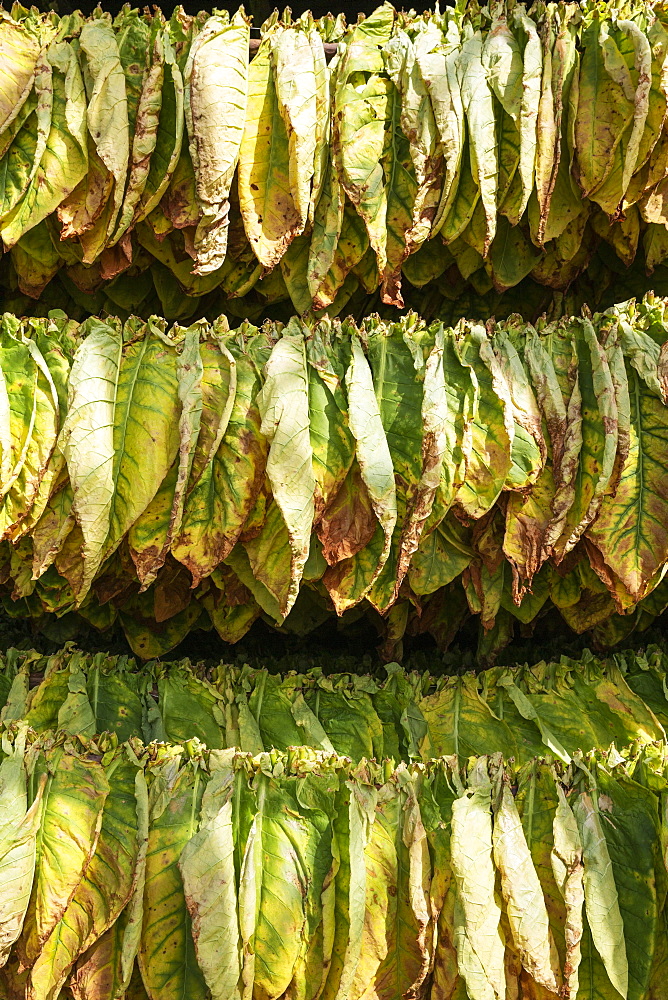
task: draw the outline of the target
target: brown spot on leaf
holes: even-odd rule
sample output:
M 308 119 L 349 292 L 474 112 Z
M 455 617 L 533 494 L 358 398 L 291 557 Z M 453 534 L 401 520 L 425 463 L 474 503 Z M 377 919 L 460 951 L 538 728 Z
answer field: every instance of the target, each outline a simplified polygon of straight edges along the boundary
M 354 556 L 370 542 L 375 530 L 377 521 L 368 492 L 361 476 L 359 466 L 355 463 L 348 474 L 337 494 L 315 529 L 323 548 L 323 556 L 329 565 L 333 566 L 342 560 Z

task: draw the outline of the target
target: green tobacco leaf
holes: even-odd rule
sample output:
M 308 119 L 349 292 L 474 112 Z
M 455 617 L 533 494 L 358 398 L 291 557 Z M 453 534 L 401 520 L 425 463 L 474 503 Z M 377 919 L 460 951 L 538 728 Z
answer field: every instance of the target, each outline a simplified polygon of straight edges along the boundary
M 491 274 L 495 289 L 501 293 L 522 281 L 533 269 L 542 256 L 524 235 L 520 227 L 512 226 L 503 215 L 498 220 L 496 233 L 489 250 L 489 263 L 491 267 Z
M 558 21 L 556 16 L 550 12 L 545 19 L 542 32 L 542 78 L 539 91 L 535 167 L 536 200 L 538 209 L 538 221 L 534 240 L 538 245 L 542 244 L 544 233 L 561 159 L 561 137 L 563 106 L 563 62 L 555 50 Z M 530 219 L 536 216 L 530 211 Z
M 35 579 L 39 579 L 54 562 L 75 526 L 75 520 L 72 511 L 72 491 L 61 469 L 61 474 L 55 485 L 52 497 L 48 498 L 43 511 L 32 528 L 31 536 L 33 545 L 33 572 Z
M 466 990 L 472 1000 L 500 998 L 505 995 L 504 960 L 504 939 L 500 924 L 501 906 L 495 892 L 495 875 L 492 857 L 492 823 L 489 780 L 486 773 L 487 759 L 482 757 L 470 777 L 471 787 L 455 800 L 452 807 L 451 863 L 457 887 L 454 934 L 459 972 L 466 984 Z
M 96 719 L 88 698 L 86 682 L 86 678 L 75 656 L 70 660 L 68 682 L 68 695 L 58 710 L 57 725 L 58 729 L 73 735 L 81 735 L 85 737 L 95 736 L 96 730 Z
M 264 612 L 281 625 L 284 619 L 281 609 L 287 602 L 292 583 L 291 569 L 293 554 L 287 527 L 279 507 L 274 500 L 266 501 L 262 494 L 260 505 L 264 516 L 258 532 L 235 547 L 225 561 L 251 593 Z
M 162 107 L 162 92 L 165 76 L 164 33 L 160 24 L 155 20 L 150 27 L 133 12 L 125 22 L 126 45 L 120 47 L 121 58 L 126 78 L 126 94 L 128 101 L 128 118 L 130 141 L 127 183 L 116 229 L 110 244 L 116 243 L 132 224 L 139 211 L 139 205 L 146 185 L 155 148 Z M 131 73 L 130 69 L 142 72 Z
M 659 397 L 664 398 L 659 373 L 661 351 L 658 344 L 647 333 L 630 325 L 624 318 L 621 318 L 617 330 L 620 344 L 624 355 L 650 390 Z
M 76 1000 L 124 1000 L 132 995 L 131 979 L 139 978 L 135 963 L 141 934 L 149 817 L 148 794 L 144 769 L 135 769 L 134 797 L 136 804 L 136 851 L 130 899 L 124 910 L 112 925 L 79 959 L 70 980 L 70 987 Z M 129 759 L 134 760 L 129 752 Z
M 432 236 L 439 232 L 453 205 L 457 191 L 466 130 L 465 115 L 458 75 L 461 30 L 457 18 L 448 18 L 447 26 L 441 29 L 432 19 L 414 41 L 417 66 L 430 98 L 435 122 L 444 156 L 444 172 L 440 199 L 432 228 Z
M 495 864 L 500 873 L 502 890 L 515 947 L 522 965 L 537 983 L 556 994 L 560 984 L 560 969 L 555 944 L 550 931 L 548 914 L 542 890 L 512 793 L 504 782 L 499 803 L 494 813 L 493 846 Z
M 75 357 L 70 378 L 71 403 L 63 431 L 62 444 L 73 489 L 73 509 L 84 535 L 84 573 L 78 597 L 81 601 L 104 558 L 114 551 L 127 531 L 153 498 L 174 460 L 178 447 L 178 421 L 175 348 L 156 327 L 149 327 L 143 335 L 123 349 L 120 332 L 94 320 L 89 335 Z
M 424 824 L 433 861 L 433 870 L 430 891 L 434 918 L 437 923 L 437 933 L 434 948 L 434 968 L 431 988 L 435 998 L 454 996 L 456 990 L 462 991 L 463 981 L 458 978 L 456 951 L 454 945 L 454 912 L 456 891 L 450 858 L 450 830 L 452 803 L 457 795 L 450 786 L 448 768 L 442 764 L 433 773 L 430 782 L 424 784 L 421 790 L 421 805 Z
M 139 958 L 142 977 L 149 995 L 156 1000 L 179 1000 L 186 996 L 191 1000 L 205 1000 L 207 993 L 205 982 L 196 960 L 190 918 L 187 910 L 182 880 L 178 865 L 183 849 L 196 832 L 201 799 L 204 786 L 203 776 L 196 762 L 186 761 L 180 766 L 180 754 L 174 753 L 154 767 L 150 788 L 150 829 L 147 854 L 143 921 Z
M 300 219 L 300 229 L 305 228 L 311 203 L 311 189 L 315 167 L 316 145 L 316 130 L 318 118 L 318 97 L 314 53 L 309 34 L 298 27 L 286 26 L 279 29 L 273 41 L 272 52 L 276 92 L 279 110 L 288 136 L 289 150 L 289 182 L 293 200 Z
M 615 138 L 617 143 L 611 170 L 592 196 L 592 200 L 596 202 L 612 217 L 622 204 L 636 168 L 649 110 L 652 74 L 651 69 L 652 57 L 650 44 L 644 30 L 633 21 L 619 18 L 614 25 L 605 26 L 607 37 L 602 38 L 603 59 L 606 69 L 631 106 L 632 118 L 624 134 Z
M 194 676 L 190 672 L 173 667 L 167 675 L 158 679 L 159 710 L 166 740 L 172 743 L 184 742 L 195 737 L 211 749 L 219 749 L 225 744 L 216 717 L 219 703 L 211 686 Z
M 281 606 L 281 614 L 287 615 L 296 600 L 306 560 L 309 552 L 311 532 L 315 510 L 314 502 L 316 483 L 313 467 L 313 457 L 309 429 L 308 375 L 304 339 L 301 334 L 285 334 L 274 347 L 265 369 L 266 381 L 258 397 L 258 405 L 262 420 L 261 432 L 270 442 L 266 470 L 275 501 L 283 516 L 288 532 L 292 554 L 290 570 L 290 585 L 285 601 Z
M 479 31 L 474 31 L 470 25 L 466 25 L 459 59 L 462 100 L 467 119 L 471 173 L 479 191 L 485 218 L 485 233 L 482 256 L 486 256 L 496 232 L 496 188 L 498 171 L 494 122 L 493 100 L 482 61 L 482 37 Z
M 519 157 L 518 174 L 521 184 L 521 195 L 514 207 L 514 214 L 507 216 L 510 222 L 517 225 L 523 215 L 534 187 L 537 140 L 538 136 L 537 127 L 541 94 L 542 74 L 542 58 L 541 43 L 537 29 L 532 19 L 528 17 L 523 8 L 517 8 L 513 13 L 513 24 L 516 34 L 520 36 L 524 48 L 523 55 L 522 90 L 519 118 L 520 153 Z
M 192 932 L 197 958 L 213 1000 L 228 1000 L 240 997 L 239 984 L 241 966 L 240 939 L 237 909 L 236 876 L 234 866 L 234 836 L 232 802 L 234 773 L 229 763 L 231 751 L 218 755 L 211 754 L 211 777 L 203 795 L 200 827 L 181 853 L 179 864 L 192 925 Z
M 417 487 L 409 501 L 409 510 L 403 525 L 397 565 L 397 590 L 418 547 L 426 526 L 432 530 L 451 505 L 456 491 L 462 485 L 465 471 L 465 459 L 463 451 L 464 436 L 472 402 L 472 385 L 467 371 L 457 357 L 452 332 L 439 327 L 436 331 L 435 343 L 425 363 L 421 411 L 422 425 L 422 467 Z M 435 503 L 436 511 L 432 518 Z
M 429 132 L 430 120 L 433 116 L 427 93 L 419 73 L 414 73 L 415 55 L 411 39 L 404 31 L 398 30 L 383 48 L 384 67 L 391 81 L 388 97 L 388 116 L 383 165 L 390 182 L 387 189 L 387 243 L 386 247 L 387 263 L 382 278 L 382 298 L 385 303 L 403 306 L 401 290 L 401 266 L 405 258 L 427 237 L 435 204 L 429 206 L 423 215 L 425 193 L 422 189 L 426 174 L 425 150 L 435 146 L 435 127 Z M 438 172 L 431 169 L 429 182 L 433 188 Z M 424 132 L 418 136 L 419 127 L 424 126 Z M 434 201 L 438 201 L 437 189 Z
M 554 838 L 553 823 L 557 802 L 555 782 L 551 767 L 541 760 L 534 759 L 528 761 L 520 770 L 516 780 L 515 804 L 521 817 L 522 828 L 530 854 L 530 859 L 537 874 L 549 921 L 549 933 L 556 943 L 561 961 L 564 955 L 564 932 L 565 912 L 560 892 L 555 882 L 551 862 Z M 521 967 L 516 952 L 512 960 L 511 974 L 519 978 Z
M 23 114 L 16 119 L 3 144 L 8 150 L 3 160 L 3 198 L 0 210 L 0 216 L 5 219 L 20 201 L 34 179 L 46 147 L 51 127 L 53 108 L 53 71 L 44 51 L 41 51 L 35 68 L 34 93 L 26 104 Z
M 87 123 L 105 189 L 101 209 L 91 220 L 92 226 L 85 225 L 79 232 L 84 251 L 84 262 L 92 263 L 112 236 L 123 200 L 130 158 L 130 135 L 126 81 L 117 39 L 110 25 L 103 20 L 92 19 L 83 26 L 80 38 L 80 50 L 87 88 Z M 80 211 L 80 198 L 88 196 L 86 187 L 82 187 L 72 198 L 68 211 Z
M 612 217 L 621 203 L 635 169 L 648 112 L 651 83 L 651 50 L 646 37 L 634 22 L 620 19 L 614 26 L 596 16 L 583 34 L 584 49 L 579 80 L 579 112 L 575 121 L 576 173 L 584 194 L 594 200 Z
M 330 963 L 333 940 L 331 921 L 334 910 L 334 896 L 333 875 L 335 871 L 333 821 L 336 814 L 336 798 L 340 791 L 340 776 L 326 769 L 321 775 L 307 776 L 297 782 L 296 795 L 302 815 L 313 832 L 309 841 L 316 849 L 308 855 L 309 879 L 305 901 L 306 918 L 302 943 L 289 993 L 294 996 L 304 989 L 304 995 L 311 997 L 320 995 L 324 987 Z
M 329 899 L 334 913 L 329 914 L 331 942 L 331 966 L 322 995 L 325 1000 L 334 1000 L 335 996 L 349 996 L 361 955 L 366 906 L 366 872 L 365 853 L 375 816 L 376 789 L 356 776 L 347 782 L 347 794 L 340 796 L 336 802 L 332 848 L 335 875 L 333 900 Z
M 321 688 L 307 693 L 305 699 L 334 747 L 337 753 L 349 756 L 356 761 L 373 757 L 379 758 L 383 756 L 383 726 L 370 696 L 354 690 L 348 694 L 344 691 L 329 691 L 324 683 Z
M 38 501 L 41 482 L 47 476 L 47 469 L 55 447 L 60 421 L 60 405 L 57 388 L 46 360 L 35 342 L 29 339 L 16 340 L 6 328 L 0 337 L 3 349 L 0 365 L 0 410 L 3 416 L 4 429 L 0 434 L 0 534 L 12 535 Z
M 137 10 L 125 10 L 120 13 L 113 26 L 117 42 L 120 61 L 124 73 L 128 120 L 128 126 L 130 138 L 134 137 L 143 85 L 152 56 L 153 29 L 156 22 L 140 16 Z
M 390 4 L 386 3 L 351 30 L 338 66 L 334 94 L 333 143 L 341 182 L 348 197 L 365 222 L 371 246 L 376 254 L 379 272 L 384 273 L 387 261 L 387 242 L 388 191 L 382 159 L 390 123 L 390 95 L 393 86 L 385 74 L 381 49 L 389 41 L 395 14 Z
M 23 967 L 30 967 L 39 956 L 50 936 L 58 926 L 69 904 L 85 876 L 96 849 L 102 821 L 103 810 L 110 788 L 104 768 L 94 761 L 87 762 L 77 757 L 57 750 L 51 752 L 51 759 L 43 764 L 40 760 L 39 773 L 47 775 L 43 799 L 43 808 L 37 840 L 37 863 L 34 887 L 19 945 Z
M 260 742 L 264 749 L 274 747 L 285 749 L 289 746 L 301 745 L 300 731 L 293 713 L 294 693 L 287 684 L 283 684 L 280 678 L 262 671 L 255 675 L 252 691 L 248 699 L 248 708 L 256 722 Z
M 22 128 L 27 123 L 35 123 L 33 117 L 37 106 L 37 98 L 34 88 L 34 77 L 25 99 L 14 118 L 5 130 L 0 133 L 0 156 L 3 161 L 3 184 L 6 180 L 8 165 L 7 161 L 8 153 L 12 148 L 12 146 L 23 160 L 23 149 L 27 150 L 34 149 L 36 144 L 36 128 L 31 137 Z M 19 141 L 14 148 L 14 140 L 19 136 Z
M 628 965 L 622 916 L 620 912 L 618 892 L 615 883 L 615 878 L 598 805 L 593 802 L 590 794 L 583 791 L 575 801 L 573 808 L 582 842 L 584 866 L 584 893 L 588 925 L 597 950 L 604 964 L 611 983 L 622 997 L 628 996 Z
M 421 539 L 416 551 L 412 557 L 409 573 L 409 583 L 416 594 L 425 595 L 433 593 L 456 578 L 468 567 L 475 555 L 470 543 L 470 531 L 462 526 L 453 516 L 447 516 L 443 521 Z
M 581 945 L 583 932 L 584 884 L 584 871 L 582 845 L 576 819 L 560 784 L 556 784 L 559 800 L 554 816 L 553 825 L 554 844 L 551 857 L 552 867 L 555 881 L 563 898 L 565 909 L 564 935 L 565 943 L 565 953 L 563 969 L 564 985 L 568 999 L 577 997 L 579 985 L 579 970 L 581 959 Z
M 662 952 L 663 925 L 662 919 L 663 879 L 662 836 L 655 798 L 650 790 L 617 770 L 610 774 L 599 763 L 596 775 L 599 813 L 607 844 L 622 917 L 628 964 L 628 997 L 639 998 L 651 991 L 654 961 Z
M 477 518 L 491 508 L 504 486 L 511 468 L 514 430 L 508 385 L 492 352 L 484 327 L 472 325 L 468 336 L 456 341 L 459 356 L 462 363 L 469 369 L 475 390 L 474 406 L 470 437 L 466 443 L 466 477 L 455 498 L 466 513 Z
M 44 781 L 39 782 L 33 802 L 28 806 L 27 777 L 24 760 L 24 741 L 19 738 L 0 766 L 0 804 L 2 808 L 0 826 L 0 871 L 5 873 L 0 894 L 0 966 L 4 966 L 9 958 L 10 951 L 21 932 L 32 889 L 36 858 L 36 839 L 41 817 L 41 803 L 45 785 Z
M 290 187 L 289 166 L 289 140 L 280 112 L 271 65 L 272 31 L 264 36 L 260 47 L 250 64 L 248 72 L 248 102 L 243 136 L 240 149 L 238 175 L 239 200 L 246 233 L 254 253 L 264 268 L 271 269 L 278 263 L 291 242 L 304 228 Z
M 617 330 L 607 330 L 603 333 L 605 349 L 609 364 L 611 376 L 614 387 L 617 412 L 617 430 L 618 434 L 617 453 L 615 457 L 613 470 L 608 489 L 610 493 L 616 492 L 620 480 L 623 467 L 629 455 L 631 439 L 631 414 L 630 391 L 623 350 Z
M 331 336 L 331 327 L 324 319 L 307 339 L 305 344 L 307 365 L 309 401 L 309 430 L 315 479 L 315 510 L 317 519 L 327 510 L 339 491 L 352 465 L 354 457 L 354 439 L 348 424 L 347 402 L 343 384 L 344 366 L 347 354 Z
M 385 610 L 396 596 L 403 574 L 399 577 L 397 564 L 400 546 L 400 534 L 405 521 L 405 511 L 413 506 L 417 498 L 421 473 L 421 455 L 423 444 L 423 429 L 421 417 L 423 402 L 422 384 L 416 377 L 416 371 L 421 371 L 423 363 L 421 353 L 418 359 L 410 348 L 413 330 L 404 331 L 401 325 L 382 326 L 375 330 L 372 324 L 368 335 L 367 350 L 374 378 L 374 387 L 384 431 L 393 465 L 399 515 L 388 559 L 370 593 L 369 600 L 381 610 Z
M 343 271 L 343 267 L 338 267 L 336 276 L 331 273 L 335 261 L 344 222 L 344 212 L 347 200 L 337 172 L 335 158 L 328 157 L 323 177 L 321 194 L 314 211 L 313 228 L 309 239 L 309 253 L 306 278 L 310 297 L 319 304 L 325 307 L 331 303 L 339 286 L 339 271 Z M 327 280 L 327 287 L 324 291 L 324 298 L 320 299 L 317 294 Z M 369 241 L 364 231 L 365 240 Z
M 604 496 L 597 519 L 589 526 L 587 534 L 597 547 L 606 565 L 623 583 L 636 600 L 644 596 L 653 577 L 668 557 L 665 528 L 665 491 L 663 487 L 663 464 L 659 457 L 663 448 L 663 432 L 664 406 L 632 368 L 626 365 L 631 405 L 630 448 L 622 469 L 619 484 L 614 496 Z
M 548 205 L 542 198 L 540 219 L 532 224 L 532 230 L 536 231 L 537 243 L 560 236 L 572 221 L 582 213 L 582 203 L 581 190 L 575 178 L 574 164 L 576 143 L 575 134 L 579 96 L 580 54 L 577 47 L 579 40 L 579 25 L 567 14 L 560 21 L 552 47 L 553 85 L 555 96 L 555 124 L 557 131 L 554 142 L 559 149 L 559 157 L 553 161 L 549 184 L 553 187 Z M 544 56 L 547 69 L 548 59 Z M 530 201 L 529 211 L 532 216 Z M 537 179 L 539 174 L 537 165 Z
M 315 71 L 316 109 L 314 171 L 309 208 L 308 222 L 313 223 L 317 206 L 320 199 L 330 157 L 329 153 L 331 128 L 331 87 L 336 67 L 328 64 L 325 53 L 323 36 L 314 26 L 307 31 L 312 51 Z
M 240 879 L 239 905 L 244 953 L 243 979 L 247 989 L 250 983 L 249 972 L 253 975 L 253 986 L 268 996 L 280 996 L 287 990 L 307 951 L 312 921 L 317 921 L 324 881 L 331 868 L 329 799 L 337 792 L 338 775 L 327 771 L 322 778 L 302 781 L 291 777 L 279 784 L 267 775 L 259 774 L 252 812 L 252 824 L 246 841 Z M 314 906 L 317 912 L 308 912 Z
M 38 38 L 31 25 L 14 20 L 9 14 L 3 11 L 0 23 L 0 64 L 2 68 L 0 79 L 0 134 L 10 126 L 19 113 L 29 94 L 33 84 L 36 66 L 41 46 Z
M 140 200 L 135 210 L 134 223 L 146 218 L 158 204 L 169 185 L 177 165 L 181 151 L 184 126 L 184 89 L 182 76 L 167 30 L 160 41 L 156 40 L 158 48 L 158 61 L 164 51 L 164 78 L 162 82 L 158 124 L 154 147 L 151 152 L 147 175 L 143 183 Z M 151 105 L 152 94 L 147 93 L 145 104 L 143 93 L 138 113 L 139 121 L 145 122 L 149 130 L 153 128 Z M 138 160 L 137 174 L 142 175 L 145 168 L 143 160 Z M 153 81 L 150 73 L 145 84 L 149 87 Z M 139 156 L 145 152 L 144 147 L 136 149 Z M 139 184 L 139 178 L 131 172 L 130 181 L 136 179 Z M 147 133 L 147 147 L 152 142 Z M 133 158 L 135 153 L 135 147 L 133 143 Z
M 172 544 L 172 554 L 189 569 L 195 583 L 213 571 L 232 551 L 264 481 L 267 443 L 260 431 L 261 420 L 257 400 L 261 384 L 258 368 L 249 354 L 230 339 L 226 344 L 235 361 L 237 377 L 234 401 L 226 431 L 215 453 L 186 498 L 182 525 Z
M 35 395 L 38 368 L 26 345 L 17 339 L 12 325 L 4 323 L 2 333 L 3 361 L 0 370 L 2 376 L 0 382 L 0 405 L 2 416 L 2 427 L 0 431 L 0 488 L 3 495 L 9 491 L 22 468 L 34 427 L 36 414 Z
M 482 51 L 482 60 L 490 88 L 495 98 L 495 110 L 499 172 L 497 198 L 500 211 L 516 225 L 519 220 L 518 211 L 522 197 L 522 184 L 518 170 L 520 162 L 520 116 L 523 92 L 522 80 L 523 68 L 522 50 L 518 39 L 508 24 L 506 16 L 502 13 L 496 16 L 484 41 Z
M 63 261 L 51 238 L 46 221 L 44 221 L 23 235 L 11 251 L 12 259 L 17 274 L 20 291 L 32 298 L 39 299 L 46 286 L 62 266 Z
M 426 890 L 431 872 L 426 837 L 413 787 L 408 775 L 401 774 L 381 786 L 377 792 L 374 820 L 365 852 L 366 874 L 366 905 L 361 954 L 353 987 L 354 995 L 362 995 L 372 988 L 379 997 L 388 998 L 412 989 L 418 990 L 425 979 L 430 963 L 430 950 L 426 940 L 430 917 Z
M 51 214 L 76 187 L 86 174 L 88 167 L 86 140 L 86 99 L 81 72 L 77 58 L 70 44 L 63 41 L 54 41 L 47 50 L 47 59 L 52 70 L 51 83 L 53 89 L 51 118 L 47 140 L 37 168 L 23 196 L 11 213 L 0 222 L 0 235 L 7 250 L 15 245 L 25 233 Z
M 31 970 L 29 996 L 35 1000 L 50 1000 L 57 997 L 66 978 L 78 957 L 87 949 L 117 920 L 131 895 L 138 848 L 137 809 L 135 797 L 135 779 L 137 766 L 121 757 L 107 769 L 110 790 L 105 801 L 100 832 L 95 851 L 86 872 L 58 923 L 45 943 Z
M 154 594 L 149 591 L 143 601 L 144 594 L 124 603 L 123 610 L 118 614 L 126 638 L 134 654 L 145 660 L 163 657 L 178 645 L 195 626 L 201 617 L 203 609 L 197 600 L 190 600 L 186 607 L 171 616 L 168 620 L 156 622 L 154 600 Z
M 308 285 L 308 272 L 310 249 L 310 237 L 302 234 L 293 240 L 281 260 L 281 274 L 289 293 L 295 312 L 300 315 L 308 311 L 312 305 L 312 297 Z
M 337 194 L 341 201 L 332 206 L 323 222 L 326 231 L 319 230 L 319 218 L 316 214 L 314 241 L 307 268 L 307 280 L 314 286 L 313 307 L 319 309 L 327 309 L 337 301 L 337 294 L 344 291 L 344 284 L 351 271 L 357 267 L 371 251 L 364 221 L 356 211 L 341 189 Z M 332 179 L 332 185 L 338 184 L 338 180 Z M 335 168 L 332 164 L 332 174 L 334 179 Z M 327 189 L 321 200 L 327 197 Z
M 120 62 L 125 79 L 125 94 L 127 106 L 128 132 L 128 152 L 127 179 L 124 183 L 123 201 L 115 231 L 108 241 L 109 246 L 115 243 L 132 219 L 134 205 L 141 192 L 139 186 L 145 178 L 155 137 L 154 128 L 160 108 L 160 93 L 156 103 L 156 68 L 159 78 L 162 66 L 160 58 L 157 68 L 153 63 L 155 55 L 154 40 L 159 31 L 157 18 L 153 20 L 140 16 L 138 11 L 122 10 L 114 25 Z M 146 84 L 152 89 L 149 115 L 146 117 Z M 142 161 L 143 170 L 137 175 L 138 160 Z
M 240 10 L 231 20 L 214 15 L 210 17 L 192 44 L 185 72 L 185 108 L 190 142 L 189 147 L 195 174 L 197 201 L 202 213 L 194 238 L 195 274 L 208 274 L 220 267 L 225 259 L 227 250 L 229 219 L 229 196 L 243 138 L 249 85 L 248 49 L 250 35 L 249 22 Z
M 666 55 L 666 43 L 668 39 L 665 29 L 660 22 L 655 22 L 647 32 L 647 38 L 650 44 L 652 56 L 652 75 L 648 114 L 638 156 L 636 171 L 627 194 L 629 202 L 636 200 L 642 191 L 660 190 L 665 162 L 665 150 L 658 140 L 660 135 L 659 121 L 664 122 L 666 110 L 666 96 L 663 78 Z M 649 216 L 642 215 L 649 222 Z
M 639 706 L 625 694 L 623 686 L 612 685 L 609 679 L 598 677 L 585 684 L 582 678 L 572 675 L 572 685 L 561 685 L 558 695 L 551 695 L 546 688 L 531 691 L 530 698 L 544 725 L 554 733 L 558 733 L 561 743 L 572 754 L 582 747 L 593 747 L 608 742 L 613 732 L 615 741 L 622 745 L 629 739 L 627 734 L 641 730 L 655 731 L 656 723 L 652 722 L 643 708 L 638 715 Z M 579 598 L 579 588 L 567 598 L 576 605 Z M 587 713 L 578 713 L 578 706 L 582 705 L 584 698 L 587 703 Z M 552 599 L 555 604 L 560 600 L 556 588 L 553 584 Z M 624 712 L 617 712 L 614 707 L 620 703 L 625 705 Z M 564 586 L 561 590 L 561 604 L 568 589 Z M 603 590 L 603 585 L 596 579 L 599 589 Z M 606 593 L 596 595 L 608 598 Z
M 186 491 L 193 466 L 195 449 L 202 429 L 204 365 L 202 355 L 208 356 L 207 344 L 200 345 L 200 324 L 186 330 L 183 344 L 177 360 L 178 395 L 180 404 L 178 460 L 165 478 L 153 499 L 131 528 L 128 538 L 131 553 L 143 590 L 153 582 L 164 563 L 173 538 L 181 527 Z M 212 420 L 214 429 L 225 410 L 226 398 Z M 211 460 L 207 450 L 206 461 Z
M 354 335 L 352 343 L 352 356 L 346 375 L 350 429 L 356 443 L 356 455 L 361 477 L 367 491 L 377 522 L 373 538 L 362 552 L 340 562 L 325 575 L 324 581 L 339 613 L 359 602 L 369 591 L 388 559 L 397 516 L 396 491 L 392 458 L 374 389 L 372 374 L 358 339 Z
M 570 756 L 568 752 L 562 745 L 552 729 L 546 723 L 540 711 L 536 706 L 535 701 L 513 682 L 512 675 L 505 673 L 499 678 L 498 685 L 504 687 L 520 715 L 525 719 L 534 722 L 540 732 L 542 741 L 554 756 L 566 763 L 570 763 Z
M 119 662 L 114 663 L 112 670 L 106 669 L 104 662 L 92 665 L 87 672 L 87 689 L 88 701 L 94 715 L 96 733 L 105 732 L 116 733 L 120 743 L 141 734 L 142 716 L 142 704 L 132 674 L 125 674 L 119 670 Z
M 509 698 L 503 700 L 503 717 L 499 718 L 488 701 L 480 697 L 478 686 L 475 678 L 465 676 L 444 682 L 435 693 L 421 698 L 418 705 L 428 725 L 428 731 L 421 745 L 422 757 L 439 756 L 443 754 L 454 754 L 464 756 L 503 752 L 504 757 L 512 756 L 524 760 L 542 752 L 539 734 L 532 726 L 527 726 Z
M 314 746 L 320 749 L 332 752 L 334 748 L 325 730 L 316 716 L 308 706 L 302 694 L 298 694 L 291 705 L 291 711 L 303 744 Z
M 554 516 L 547 534 L 546 543 L 556 555 L 558 561 L 573 548 L 588 526 L 598 513 L 613 472 L 618 440 L 618 417 L 615 391 L 607 358 L 589 321 L 584 319 L 575 330 L 575 342 L 578 364 L 578 376 L 569 405 L 566 435 L 559 474 L 558 491 L 554 503 Z
M 534 330 L 530 329 L 526 333 L 524 356 L 524 360 L 546 425 L 553 463 L 557 466 L 563 447 L 567 423 L 566 398 L 555 364 L 559 359 L 555 357 L 555 352 L 547 349 L 540 338 Z M 572 350 L 570 336 L 567 345 Z
M 434 243 L 425 243 L 413 254 L 404 261 L 402 267 L 402 273 L 415 288 L 422 288 L 431 281 L 440 277 L 453 262 L 452 256 L 441 240 Z
M 67 697 L 69 688 L 69 663 L 63 670 L 63 663 L 61 657 L 55 657 L 47 665 L 42 684 L 29 693 L 26 704 L 26 720 L 32 728 L 39 732 L 48 729 L 56 729 L 59 710 Z
M 519 355 L 507 332 L 499 331 L 493 338 L 493 345 L 509 390 L 514 429 L 511 452 L 512 464 L 507 483 L 511 488 L 523 490 L 536 483 L 545 463 L 547 451 L 543 434 L 541 414 L 528 377 Z
M 633 115 L 632 100 L 606 68 L 602 43 L 607 35 L 606 25 L 596 16 L 583 34 L 582 40 L 584 51 L 580 67 L 578 116 L 575 120 L 575 138 L 577 154 L 577 176 L 584 195 L 588 196 L 600 186 L 612 168 L 615 146 L 621 139 Z M 619 56 L 614 41 L 610 40 L 610 53 Z
M 351 429 L 356 442 L 356 453 L 360 468 L 377 516 L 389 541 L 396 517 L 394 502 L 395 491 L 392 459 L 384 428 L 370 368 L 358 340 L 355 336 L 352 343 L 352 357 L 346 377 L 346 386 L 348 391 L 349 417 Z

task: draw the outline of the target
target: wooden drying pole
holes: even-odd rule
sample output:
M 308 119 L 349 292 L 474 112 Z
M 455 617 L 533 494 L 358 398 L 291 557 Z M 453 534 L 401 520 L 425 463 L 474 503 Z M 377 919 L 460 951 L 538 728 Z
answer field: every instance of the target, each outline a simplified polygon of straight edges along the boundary
M 338 43 L 323 43 L 324 50 L 327 61 L 329 62 L 336 53 L 338 48 Z M 260 45 L 260 39 L 250 39 L 249 45 L 250 57 L 252 58 L 257 51 Z

